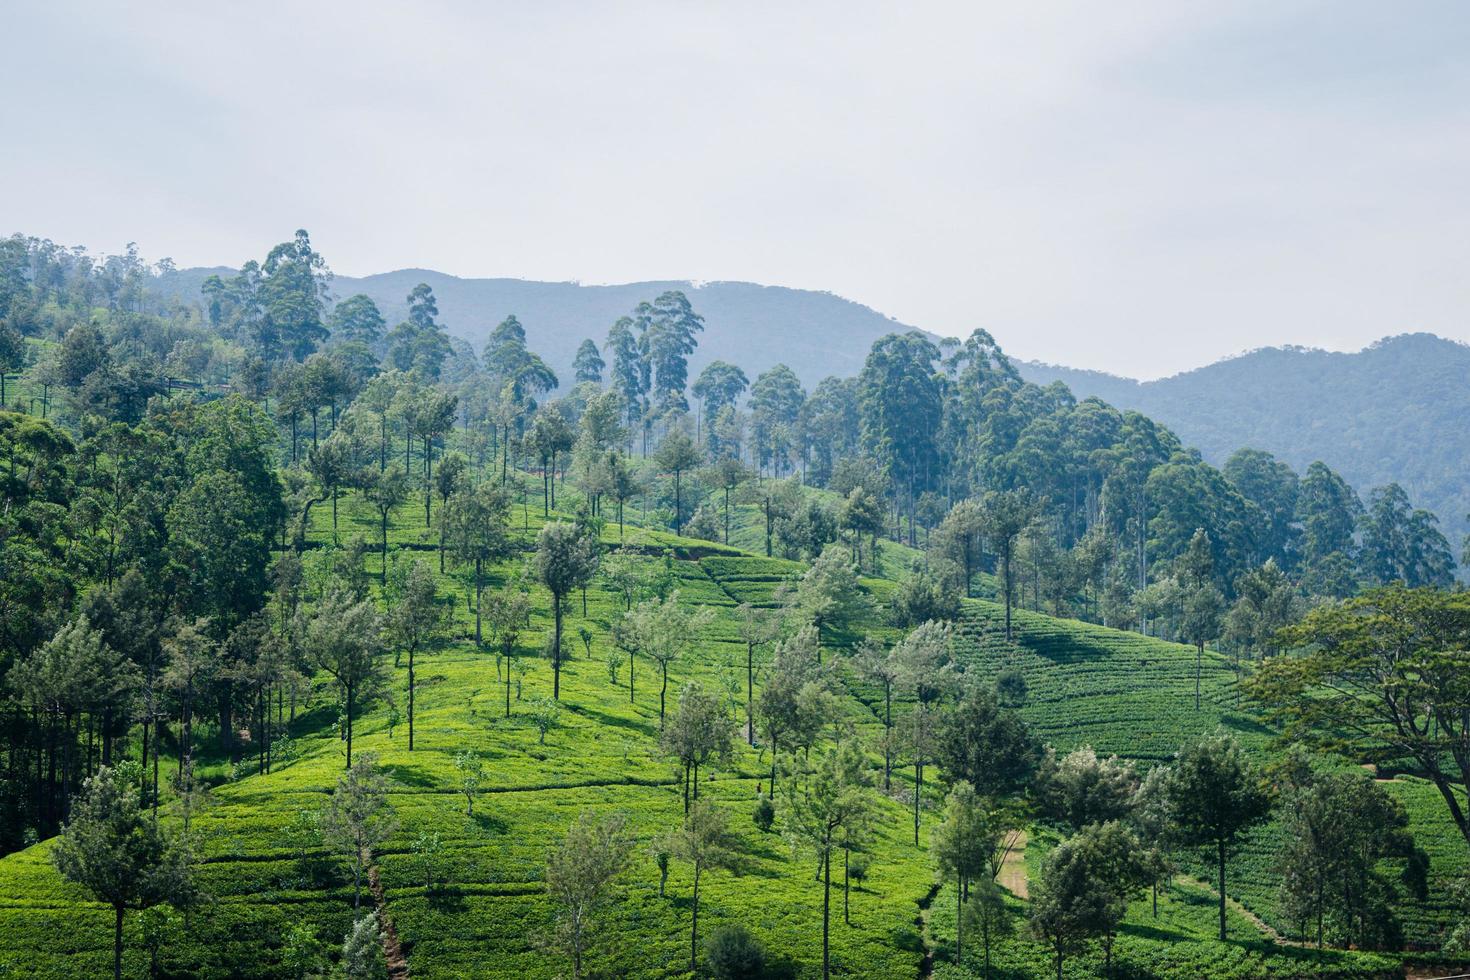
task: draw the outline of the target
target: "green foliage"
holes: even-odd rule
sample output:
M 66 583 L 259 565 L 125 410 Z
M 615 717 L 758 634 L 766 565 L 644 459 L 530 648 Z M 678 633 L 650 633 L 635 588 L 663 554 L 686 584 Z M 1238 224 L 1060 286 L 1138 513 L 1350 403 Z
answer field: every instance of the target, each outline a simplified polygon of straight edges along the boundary
M 759 941 L 742 925 L 721 925 L 712 931 L 706 943 L 705 961 L 711 974 L 718 980 L 753 980 L 762 976 L 765 968 L 765 952 Z

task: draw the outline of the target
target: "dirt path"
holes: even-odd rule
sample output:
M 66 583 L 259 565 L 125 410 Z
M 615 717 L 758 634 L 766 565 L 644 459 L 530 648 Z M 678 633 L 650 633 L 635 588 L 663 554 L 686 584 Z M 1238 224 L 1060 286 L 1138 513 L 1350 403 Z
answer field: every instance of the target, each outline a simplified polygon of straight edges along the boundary
M 1018 898 L 1025 900 L 1029 898 L 1028 876 L 1025 861 L 1025 853 L 1029 838 L 1025 830 L 1018 830 L 1009 841 L 1010 846 L 1003 860 L 997 880 L 999 884 Z
M 406 980 L 409 976 L 409 969 L 393 922 L 387 911 L 386 901 L 377 866 L 373 865 L 369 869 L 369 882 L 383 938 L 384 952 L 390 980 Z
M 1284 936 L 1254 913 L 1227 894 L 1226 903 L 1228 908 L 1252 923 L 1259 930 L 1275 942 L 1285 945 L 1299 946 L 1303 944 Z M 1218 901 L 1218 890 L 1209 883 L 1195 877 L 1181 874 L 1179 877 L 1204 890 Z

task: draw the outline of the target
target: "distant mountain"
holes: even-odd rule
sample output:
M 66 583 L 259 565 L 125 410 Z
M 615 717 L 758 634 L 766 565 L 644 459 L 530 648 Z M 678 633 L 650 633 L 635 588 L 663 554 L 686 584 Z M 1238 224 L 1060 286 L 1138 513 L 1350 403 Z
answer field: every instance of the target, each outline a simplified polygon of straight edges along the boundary
M 1198 447 L 1210 463 L 1221 464 L 1238 447 L 1252 447 L 1272 452 L 1298 470 L 1319 459 L 1342 474 L 1366 499 L 1369 489 L 1394 481 L 1403 486 L 1417 506 L 1434 511 L 1458 556 L 1470 506 L 1470 346 L 1422 332 L 1386 338 L 1355 354 L 1294 347 L 1261 349 L 1165 379 L 1145 383 L 1102 373 L 1035 363 L 1019 364 L 1023 377 L 1043 385 L 1061 379 L 1079 398 L 1096 396 L 1116 406 L 1138 410 L 1171 427 L 1186 444 Z
M 564 382 L 570 378 L 574 352 L 582 340 L 590 337 L 602 347 L 609 327 L 643 300 L 650 300 L 669 289 L 683 290 L 707 324 L 691 363 L 690 380 L 711 360 L 722 359 L 741 366 L 751 378 L 777 363 L 786 363 L 809 389 L 828 375 L 848 376 L 858 373 L 873 341 L 885 334 L 913 329 L 868 307 L 830 293 L 737 282 L 652 281 L 615 285 L 584 285 L 573 282 L 544 282 L 501 278 L 467 279 L 423 269 L 407 269 L 359 278 L 335 276 L 331 292 L 340 299 L 360 292 L 374 299 L 391 326 L 406 317 L 405 296 L 420 281 L 432 286 L 443 322 L 451 334 L 471 342 L 478 353 L 491 329 L 513 312 L 526 328 L 529 347 L 541 354 Z M 199 299 L 199 286 L 209 274 L 234 275 L 236 270 L 196 268 L 176 271 L 157 281 L 159 289 L 192 300 Z

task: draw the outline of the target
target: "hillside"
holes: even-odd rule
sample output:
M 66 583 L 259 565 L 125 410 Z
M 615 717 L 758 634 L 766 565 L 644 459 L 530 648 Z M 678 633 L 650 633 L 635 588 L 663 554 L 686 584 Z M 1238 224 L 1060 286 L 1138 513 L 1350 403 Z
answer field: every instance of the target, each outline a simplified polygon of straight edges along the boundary
M 1470 403 L 1470 346 L 1423 333 L 1390 337 L 1354 354 L 1293 347 L 1262 349 L 1162 380 L 1141 382 L 1097 372 L 1033 363 L 1021 364 L 1023 377 L 1043 385 L 1060 379 L 1080 398 L 1096 396 L 1116 406 L 1141 411 L 1173 429 L 1184 443 L 1198 447 L 1209 461 L 1219 466 L 1237 448 L 1252 447 L 1272 452 L 1299 471 L 1319 459 L 1343 475 L 1364 497 L 1371 488 L 1393 481 L 1403 486 L 1415 504 L 1435 512 L 1452 544 L 1457 548 L 1470 510 L 1470 486 L 1465 479 L 1464 461 L 1470 454 L 1470 432 L 1463 425 Z
M 912 329 L 863 305 L 826 292 L 735 282 L 652 281 L 613 285 L 588 285 L 572 282 L 542 282 L 503 278 L 461 278 L 430 270 L 406 269 L 359 278 L 336 275 L 331 288 L 338 299 L 358 293 L 369 295 L 392 325 L 406 316 L 405 298 L 414 285 L 424 281 L 433 288 L 443 322 L 451 334 L 466 339 L 479 351 L 492 328 L 513 312 L 526 328 L 528 342 L 564 381 L 570 378 L 574 352 L 582 340 L 591 336 L 601 347 L 609 327 L 641 302 L 670 289 L 684 290 L 707 323 L 696 353 L 690 358 L 690 378 L 712 360 L 721 359 L 738 364 L 752 377 L 779 362 L 790 366 L 809 389 L 824 377 L 856 375 L 873 340 L 888 333 Z M 192 268 L 170 273 L 156 281 L 160 291 L 197 302 L 200 284 L 210 274 L 233 275 L 235 270 Z
M 590 651 L 564 667 L 560 721 L 541 742 L 531 720 L 532 707 L 551 690 L 550 668 L 535 656 L 550 624 L 549 596 L 536 588 L 533 630 L 520 642 L 515 671 L 472 643 L 466 572 L 451 565 L 438 590 L 454 606 L 452 639 L 420 657 L 417 746 L 409 753 L 403 725 L 382 702 L 357 722 L 356 752 L 375 752 L 388 776 L 399 827 L 379 853 L 384 912 L 393 922 L 414 978 L 558 977 L 563 965 L 540 950 L 534 937 L 550 913 L 541 878 L 545 855 L 580 812 L 624 815 L 639 844 L 609 926 L 613 940 L 598 943 L 589 966 L 597 976 L 681 976 L 687 960 L 690 871 L 675 861 L 662 897 L 650 845 L 679 820 L 678 770 L 657 750 L 658 673 L 647 661 L 612 682 L 603 663 L 621 599 L 601 578 L 589 591 L 587 611 L 570 602 L 567 630 L 590 629 Z M 211 785 L 192 813 L 209 901 L 190 913 L 189 929 L 162 934 L 160 965 L 165 977 L 282 976 L 291 928 L 305 924 L 322 935 L 341 935 L 351 920 L 351 883 L 325 856 L 312 819 L 343 766 L 325 677 L 318 677 L 291 725 L 291 750 L 266 774 L 207 754 L 200 769 Z M 1194 652 L 1188 647 L 1021 610 L 1014 644 L 1004 642 L 997 604 L 969 600 L 956 650 L 962 669 L 985 678 L 1004 665 L 1022 669 L 1032 692 L 1022 714 L 1059 750 L 1087 744 L 1142 760 L 1158 760 L 1189 735 L 1225 725 L 1264 750 L 1269 733 L 1240 709 L 1226 659 L 1206 657 L 1204 708 L 1192 709 Z M 744 924 L 764 943 L 780 975 L 809 978 L 819 972 L 821 887 L 807 859 L 751 822 L 757 788 L 766 782 L 769 754 L 741 745 L 733 759 L 701 779 L 702 792 L 730 811 L 743 855 L 733 872 L 708 872 L 702 887 L 702 931 L 733 921 Z M 925 798 L 923 846 L 914 847 L 909 812 L 913 781 L 900 758 L 891 798 L 882 801 L 869 876 L 851 898 L 851 925 L 836 923 L 832 951 L 839 972 L 856 976 L 920 976 L 926 950 L 941 957 L 936 976 L 969 977 L 944 960 L 954 892 L 936 887 L 926 849 L 939 798 Z M 1351 953 L 1313 954 L 1276 947 L 1245 915 L 1232 914 L 1233 942 L 1210 939 L 1211 892 L 1183 877 L 1165 896 L 1159 920 L 1138 900 L 1116 954 L 1140 977 L 1182 978 L 1228 966 L 1236 977 L 1383 976 L 1391 962 Z M 0 964 L 26 964 L 24 975 L 51 978 L 100 974 L 109 960 L 109 912 L 58 879 L 43 842 L 0 861 Z M 743 709 L 743 647 L 736 632 L 736 600 L 765 605 L 802 566 L 629 527 L 628 538 L 651 552 L 670 547 L 680 597 L 715 612 L 715 620 L 671 671 L 670 692 L 695 679 Z M 844 666 L 844 722 L 871 747 L 882 732 L 875 693 Z M 433 558 L 434 538 L 412 500 L 393 513 L 390 539 L 396 554 Z M 996 949 L 1015 977 L 1044 973 L 1045 948 L 1019 937 Z M 468 816 L 453 760 L 468 748 L 487 764 L 473 816 Z M 354 494 L 340 506 L 340 538 L 376 536 L 376 517 Z M 137 915 L 128 920 L 127 976 L 144 975 L 148 945 Z M 543 522 L 538 511 L 517 506 L 510 522 L 523 549 Z M 333 535 L 329 510 L 317 509 L 308 543 L 325 556 Z M 502 586 L 521 564 L 519 556 L 493 570 L 492 587 Z M 1032 875 L 1048 838 L 1041 830 L 1026 857 Z M 1075 961 L 1084 972 L 1101 968 L 1094 951 Z M 865 580 L 875 600 L 888 593 L 890 582 Z M 406 664 L 397 665 L 389 687 L 403 690 Z M 893 636 L 875 614 L 865 628 Z M 379 562 L 369 552 L 364 568 L 375 580 Z M 175 826 L 182 814 L 176 801 L 164 813 Z M 1261 891 L 1259 913 L 1270 914 L 1271 894 Z M 614 545 L 620 530 L 609 524 L 603 541 Z M 742 507 L 741 524 L 754 523 L 754 508 Z

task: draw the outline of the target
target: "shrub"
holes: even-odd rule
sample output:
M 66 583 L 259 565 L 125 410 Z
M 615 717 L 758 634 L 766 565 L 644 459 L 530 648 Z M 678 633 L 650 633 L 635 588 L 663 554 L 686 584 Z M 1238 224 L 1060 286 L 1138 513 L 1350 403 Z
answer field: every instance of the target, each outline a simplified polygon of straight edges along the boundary
M 1029 691 L 1028 685 L 1024 675 L 1019 669 L 1011 667 L 1003 669 L 997 676 L 996 685 L 997 699 L 1002 706 L 1010 708 L 1020 708 L 1026 703 Z
M 775 817 L 775 809 L 770 797 L 762 794 L 759 799 L 753 815 L 754 824 L 763 832 L 769 832 L 773 825 Z
M 747 929 L 739 925 L 722 925 L 714 930 L 706 942 L 706 960 L 711 973 L 719 980 L 738 980 L 760 976 L 764 968 L 764 950 L 760 943 Z

